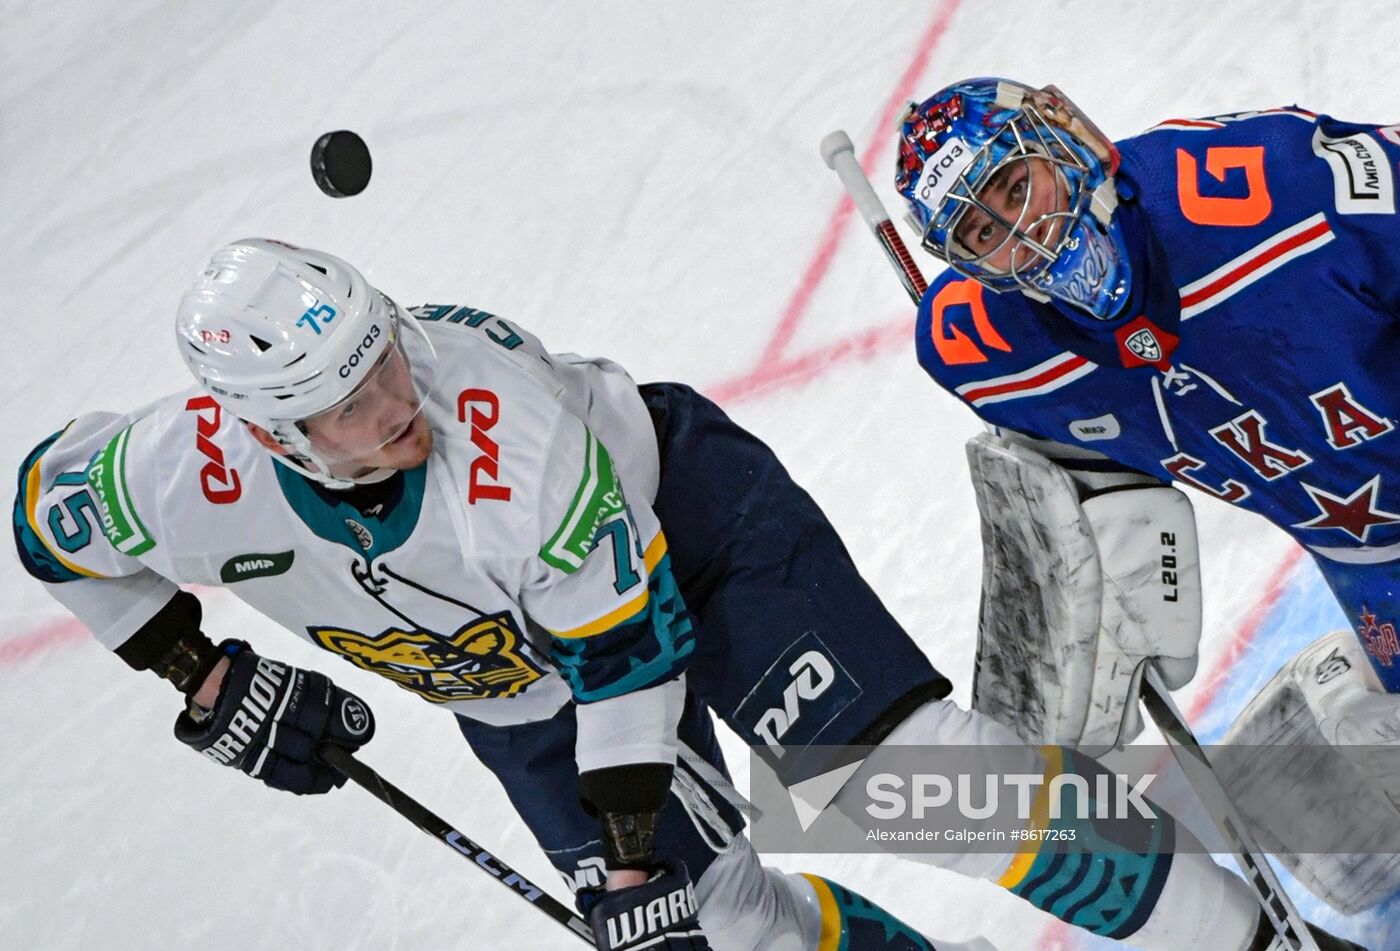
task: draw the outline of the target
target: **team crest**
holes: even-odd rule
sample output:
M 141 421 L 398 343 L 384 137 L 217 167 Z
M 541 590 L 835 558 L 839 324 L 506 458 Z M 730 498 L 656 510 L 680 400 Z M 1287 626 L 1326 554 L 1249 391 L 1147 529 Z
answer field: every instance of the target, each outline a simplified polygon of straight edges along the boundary
M 309 628 L 309 632 L 318 644 L 351 660 L 355 665 L 380 675 L 433 702 L 502 698 L 516 695 L 543 676 L 544 671 L 518 650 L 523 638 L 508 611 L 474 620 L 449 637 L 422 630 L 387 629 L 377 636 L 333 628 Z
M 1395 657 L 1400 653 L 1400 640 L 1394 623 L 1383 621 L 1364 605 L 1360 617 L 1361 624 L 1356 628 L 1366 649 L 1383 667 L 1393 667 Z
M 1127 338 L 1125 344 L 1130 351 L 1143 360 L 1149 363 L 1154 363 L 1161 359 L 1161 349 L 1156 338 L 1150 329 L 1143 328 Z
M 1154 325 L 1145 315 L 1141 315 L 1113 332 L 1119 347 L 1120 361 L 1125 368 L 1147 365 L 1153 365 L 1165 370 L 1166 362 L 1178 344 L 1180 338 Z

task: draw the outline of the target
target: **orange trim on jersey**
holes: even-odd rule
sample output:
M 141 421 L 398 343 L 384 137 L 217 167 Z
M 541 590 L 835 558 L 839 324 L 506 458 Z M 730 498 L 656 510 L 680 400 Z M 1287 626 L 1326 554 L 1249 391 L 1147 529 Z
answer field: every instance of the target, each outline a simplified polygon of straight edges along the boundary
M 42 455 L 35 460 L 26 478 L 25 514 L 29 526 L 51 555 L 70 571 L 89 578 L 105 579 L 107 576 L 94 572 L 68 560 L 52 546 L 37 522 L 37 506 L 40 493 Z
M 609 630 L 629 620 L 644 611 L 649 601 L 649 593 L 645 588 L 640 595 L 618 608 L 590 622 L 569 630 L 551 632 L 554 637 L 562 639 L 575 639 L 591 637 Z
M 1176 150 L 1179 206 L 1185 218 L 1196 224 L 1212 226 L 1247 227 L 1257 225 L 1269 217 L 1273 206 L 1265 175 L 1265 148 L 1261 146 L 1211 146 L 1205 150 L 1205 166 L 1207 173 L 1217 181 L 1223 183 L 1230 169 L 1240 169 L 1245 173 L 1246 194 L 1236 197 L 1206 196 L 1199 192 L 1199 165 L 1195 156 L 1180 147 Z
M 947 366 L 987 362 L 988 356 L 973 340 L 956 327 L 950 325 L 945 328 L 945 311 L 951 306 L 968 305 L 972 316 L 974 330 L 984 345 L 1003 352 L 1011 352 L 1013 348 L 993 326 L 987 313 L 983 296 L 984 286 L 971 278 L 949 283 L 939 290 L 931 303 L 931 318 L 930 333 L 932 342 L 939 357 Z
M 820 877 L 806 873 L 800 873 L 812 888 L 816 895 L 821 915 L 821 927 L 817 951 L 837 951 L 841 943 L 842 931 L 842 917 L 828 883 Z
M 1040 749 L 1046 760 L 1042 786 L 1037 794 L 1027 826 L 1029 830 L 1042 831 L 1048 828 L 1049 812 L 1049 794 L 1051 781 L 1064 771 L 1063 750 L 1057 746 L 1045 746 Z M 1044 840 L 1032 839 L 1029 849 L 1016 854 L 1008 867 L 996 883 L 1004 888 L 1012 889 L 1026 879 Z

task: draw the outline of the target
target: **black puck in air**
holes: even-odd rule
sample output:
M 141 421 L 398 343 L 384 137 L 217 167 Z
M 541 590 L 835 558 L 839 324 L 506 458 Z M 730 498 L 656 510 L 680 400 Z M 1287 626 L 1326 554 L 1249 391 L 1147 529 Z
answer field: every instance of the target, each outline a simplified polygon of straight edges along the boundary
M 311 152 L 310 161 L 313 178 L 320 189 L 331 198 L 342 198 L 357 195 L 365 189 L 371 177 L 372 165 L 369 150 L 361 137 L 351 130 L 339 130 L 323 134 L 315 143 Z

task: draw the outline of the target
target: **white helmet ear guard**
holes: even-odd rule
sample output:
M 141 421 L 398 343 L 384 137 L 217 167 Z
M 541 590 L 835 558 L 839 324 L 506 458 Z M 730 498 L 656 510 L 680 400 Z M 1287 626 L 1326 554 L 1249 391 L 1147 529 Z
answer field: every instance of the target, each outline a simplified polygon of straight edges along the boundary
M 334 460 L 326 458 L 313 445 L 302 422 L 342 402 L 359 388 L 389 349 L 413 340 L 411 359 L 415 387 L 431 385 L 433 349 L 416 322 L 366 280 L 360 272 L 336 256 L 271 240 L 254 238 L 237 241 L 217 251 L 181 301 L 176 318 L 176 341 L 189 369 L 202 386 L 230 413 L 267 431 L 290 455 L 276 457 L 301 473 L 336 487 L 347 487 L 355 479 L 330 474 Z M 428 392 L 417 388 L 419 407 Z

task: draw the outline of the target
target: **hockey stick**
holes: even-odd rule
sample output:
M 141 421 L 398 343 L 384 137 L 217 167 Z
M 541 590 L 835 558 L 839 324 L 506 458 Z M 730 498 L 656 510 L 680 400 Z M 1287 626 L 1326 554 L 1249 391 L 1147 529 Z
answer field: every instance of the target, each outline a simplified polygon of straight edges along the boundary
M 595 943 L 590 927 L 579 915 L 507 866 L 491 853 L 471 840 L 402 791 L 385 780 L 373 769 L 359 760 L 349 751 L 341 747 L 327 744 L 318 749 L 319 756 L 326 762 L 347 775 L 350 779 L 414 824 L 418 829 L 439 840 L 492 876 L 502 884 L 590 945 Z
M 1246 880 L 1255 890 L 1263 911 L 1286 948 L 1292 951 L 1319 951 L 1316 942 L 1240 814 L 1189 726 L 1174 702 L 1156 667 L 1149 662 L 1144 677 L 1141 698 L 1150 715 L 1168 741 L 1174 756 L 1220 833 L 1228 842 Z
M 1162 731 L 1198 798 L 1227 842 L 1248 883 L 1255 892 L 1261 908 L 1288 951 L 1318 951 L 1317 944 L 1240 815 L 1154 666 L 1147 666 L 1142 699 L 1154 721 Z M 853 144 L 846 132 L 839 130 L 827 134 L 820 143 L 820 152 L 827 166 L 837 173 L 859 212 L 868 224 L 916 305 L 920 302 L 927 284 L 856 159 Z
M 837 173 L 859 212 L 877 239 L 915 305 L 919 304 L 927 287 L 927 283 L 902 240 L 881 201 L 874 191 L 855 157 L 853 143 L 844 131 L 838 130 L 825 135 L 820 144 L 821 154 L 828 167 Z

